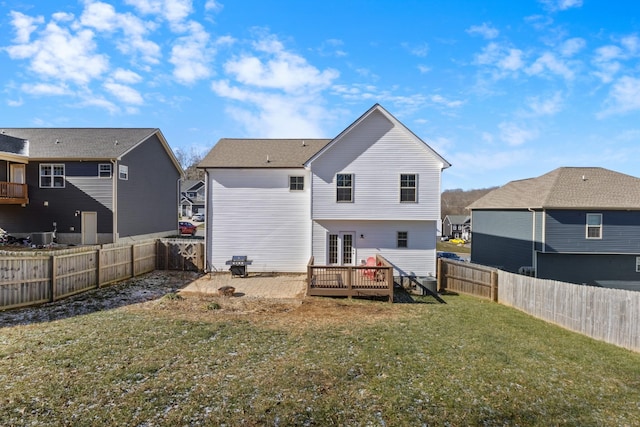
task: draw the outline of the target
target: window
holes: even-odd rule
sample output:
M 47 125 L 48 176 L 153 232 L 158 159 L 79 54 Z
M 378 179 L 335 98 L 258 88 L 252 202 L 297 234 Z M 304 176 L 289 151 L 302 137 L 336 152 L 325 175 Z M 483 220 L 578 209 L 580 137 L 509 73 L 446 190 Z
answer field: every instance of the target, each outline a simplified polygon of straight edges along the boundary
M 330 234 L 329 237 L 329 264 L 337 264 L 338 262 L 338 235 L 336 234 Z
M 112 165 L 110 164 L 99 164 L 98 167 L 98 176 L 101 178 L 111 178 L 112 172 Z
M 640 257 L 636 257 L 636 272 L 640 272 Z
M 337 202 L 352 202 L 353 198 L 352 192 L 353 186 L 353 174 L 337 174 L 336 179 L 336 185 L 337 191 L 336 198 Z
M 602 214 L 591 214 L 587 213 L 586 216 L 586 239 L 602 239 Z
M 40 188 L 65 188 L 65 164 L 40 164 Z
M 119 165 L 119 179 L 122 180 L 128 180 L 128 166 L 123 165 Z
M 400 248 L 407 248 L 408 246 L 408 232 L 404 231 L 398 231 L 397 234 L 397 247 Z
M 400 202 L 416 202 L 417 200 L 416 194 L 417 182 L 417 174 L 400 174 Z
M 289 179 L 289 187 L 291 191 L 303 191 L 304 189 L 304 177 L 302 176 L 290 176 Z

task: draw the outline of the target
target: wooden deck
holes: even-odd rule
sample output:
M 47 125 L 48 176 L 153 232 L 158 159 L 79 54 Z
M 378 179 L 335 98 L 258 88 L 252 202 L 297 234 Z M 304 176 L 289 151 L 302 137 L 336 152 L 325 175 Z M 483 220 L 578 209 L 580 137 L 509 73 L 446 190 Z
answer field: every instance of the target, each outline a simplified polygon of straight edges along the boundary
M 313 256 L 307 265 L 307 295 L 312 296 L 371 297 L 387 297 L 389 302 L 393 302 L 393 289 L 394 285 L 393 274 L 393 268 L 382 256 L 376 256 L 376 266 L 315 266 Z

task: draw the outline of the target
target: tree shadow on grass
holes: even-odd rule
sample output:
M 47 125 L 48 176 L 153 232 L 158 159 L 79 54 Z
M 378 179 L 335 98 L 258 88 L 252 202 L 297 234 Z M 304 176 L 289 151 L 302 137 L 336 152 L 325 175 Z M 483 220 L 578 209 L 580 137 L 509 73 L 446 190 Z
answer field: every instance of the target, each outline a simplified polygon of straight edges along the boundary
M 156 271 L 101 288 L 91 290 L 57 301 L 30 307 L 0 311 L 0 328 L 22 325 L 27 325 L 53 321 L 145 302 L 158 299 L 168 294 L 177 292 L 199 277 L 200 273 L 190 272 L 162 271 Z

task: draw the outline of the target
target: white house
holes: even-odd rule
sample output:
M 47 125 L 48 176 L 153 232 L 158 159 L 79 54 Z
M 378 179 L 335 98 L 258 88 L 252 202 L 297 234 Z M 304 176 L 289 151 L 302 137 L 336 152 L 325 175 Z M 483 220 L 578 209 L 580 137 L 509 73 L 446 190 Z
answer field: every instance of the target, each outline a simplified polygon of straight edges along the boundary
M 394 274 L 400 276 L 418 276 L 435 275 L 436 257 L 435 243 L 440 211 L 441 171 L 451 165 L 382 107 L 376 104 L 334 139 L 221 139 L 198 166 L 206 171 L 206 259 L 210 268 L 225 269 L 225 262 L 235 255 L 245 255 L 252 260 L 251 271 L 272 272 L 304 272 L 310 257 L 314 257 L 316 265 L 359 265 L 370 256 L 383 255 L 394 267 Z

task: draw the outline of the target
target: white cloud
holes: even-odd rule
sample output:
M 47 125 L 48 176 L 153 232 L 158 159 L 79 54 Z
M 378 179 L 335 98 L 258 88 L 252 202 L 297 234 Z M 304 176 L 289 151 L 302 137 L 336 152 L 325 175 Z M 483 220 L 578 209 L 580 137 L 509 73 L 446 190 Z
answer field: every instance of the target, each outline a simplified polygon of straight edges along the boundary
M 625 113 L 631 111 L 640 110 L 640 78 L 625 76 L 618 80 L 615 84 L 613 84 L 605 102 L 606 108 L 598 114 L 598 118 L 602 118 L 612 114 Z
M 481 24 L 483 25 L 476 25 L 472 26 L 465 31 L 472 35 L 477 34 L 481 36 L 486 39 L 493 39 L 499 36 L 499 31 L 495 28 L 486 23 Z
M 81 107 L 97 107 L 109 111 L 109 113 L 114 114 L 118 112 L 119 108 L 113 103 L 101 97 L 92 96 L 84 99 L 79 105 Z
M 576 37 L 577 38 L 572 38 L 564 41 L 559 49 L 561 54 L 566 57 L 570 57 L 574 55 L 580 51 L 586 46 L 586 42 L 584 39 Z
M 144 14 L 150 14 L 160 16 L 167 20 L 170 24 L 175 25 L 181 24 L 193 11 L 192 4 L 192 0 L 125 0 L 125 3 L 131 5 Z
M 30 69 L 41 78 L 54 80 L 69 81 L 83 85 L 88 84 L 91 80 L 100 76 L 108 69 L 108 59 L 105 55 L 96 53 L 97 48 L 94 39 L 94 33 L 89 30 L 81 30 L 74 34 L 52 22 L 39 34 L 39 38 L 30 43 L 19 44 L 7 47 L 6 50 L 12 59 L 30 59 Z
M 523 52 L 518 49 L 509 49 L 508 54 L 499 60 L 497 64 L 499 69 L 511 71 L 516 71 L 522 68 L 524 64 L 522 58 Z
M 207 0 L 205 3 L 205 10 L 208 11 L 220 12 L 223 8 L 223 5 L 218 2 L 219 1 L 213 0 Z
M 433 68 L 423 65 L 418 65 L 418 70 L 419 70 L 421 74 L 425 74 L 431 71 L 432 69 Z
M 106 81 L 103 85 L 105 89 L 115 97 L 121 101 L 126 104 L 136 105 L 140 105 L 144 103 L 143 98 L 138 91 L 128 86 L 118 83 Z
M 511 122 L 503 122 L 499 124 L 500 136 L 501 140 L 505 141 L 508 145 L 513 146 L 517 146 L 521 145 L 530 140 L 534 139 L 538 136 L 538 132 L 534 130 L 530 130 Z
M 44 18 L 40 16 L 34 18 L 12 10 L 9 14 L 11 17 L 11 23 L 15 29 L 16 35 L 13 42 L 20 44 L 25 44 L 29 42 L 31 34 L 37 29 L 37 24 L 44 24 Z
M 428 55 L 429 49 L 429 45 L 426 43 L 419 44 L 417 45 L 413 45 L 413 46 L 407 43 L 403 43 L 402 46 L 406 49 L 413 55 L 419 57 L 425 57 Z
M 254 43 L 255 54 L 246 54 L 225 63 L 224 68 L 227 74 L 232 75 L 239 83 L 257 88 L 281 90 L 288 93 L 315 91 L 326 88 L 338 77 L 339 73 L 332 69 L 321 71 L 309 64 L 302 56 L 286 51 L 281 43 L 272 36 Z
M 640 54 L 640 38 L 636 35 L 631 35 L 621 39 L 621 43 L 625 48 L 630 55 L 634 56 Z
M 117 68 L 112 74 L 113 79 L 120 82 L 130 84 L 138 83 L 143 79 L 140 75 L 130 70 L 126 70 L 121 68 Z
M 564 61 L 559 59 L 551 52 L 545 52 L 526 70 L 527 74 L 539 76 L 546 74 L 547 71 L 553 74 L 558 75 L 567 80 L 572 80 L 574 77 L 574 73 Z
M 529 98 L 527 100 L 528 105 L 532 113 L 537 116 L 553 115 L 561 111 L 563 104 L 563 97 L 560 92 L 556 92 L 552 97 L 546 98 L 542 98 L 537 96 Z
M 37 83 L 35 84 L 23 84 L 21 88 L 23 92 L 33 95 L 44 95 L 49 96 L 53 95 L 57 96 L 64 95 L 69 95 L 72 93 L 66 85 L 61 85 L 41 83 Z
M 184 84 L 191 84 L 201 79 L 209 77 L 211 73 L 209 66 L 210 60 L 212 53 L 209 47 L 209 35 L 199 23 L 193 21 L 189 23 L 190 31 L 188 35 L 179 38 L 172 47 L 170 61 L 175 66 L 173 74 L 177 81 Z
M 475 62 L 480 65 L 486 65 L 494 67 L 496 69 L 497 73 L 495 77 L 501 77 L 508 73 L 512 73 L 518 71 L 524 66 L 523 58 L 523 52 L 518 49 L 506 47 L 494 42 L 492 42 L 483 48 L 482 52 L 475 57 Z
M 583 4 L 583 0 L 539 0 L 547 9 L 554 12 L 557 11 L 562 11 L 567 10 L 571 8 L 581 7 Z
M 430 99 L 434 104 L 440 105 L 451 108 L 455 108 L 460 106 L 464 104 L 464 102 L 462 101 L 452 101 L 445 98 L 440 95 L 431 95 Z

